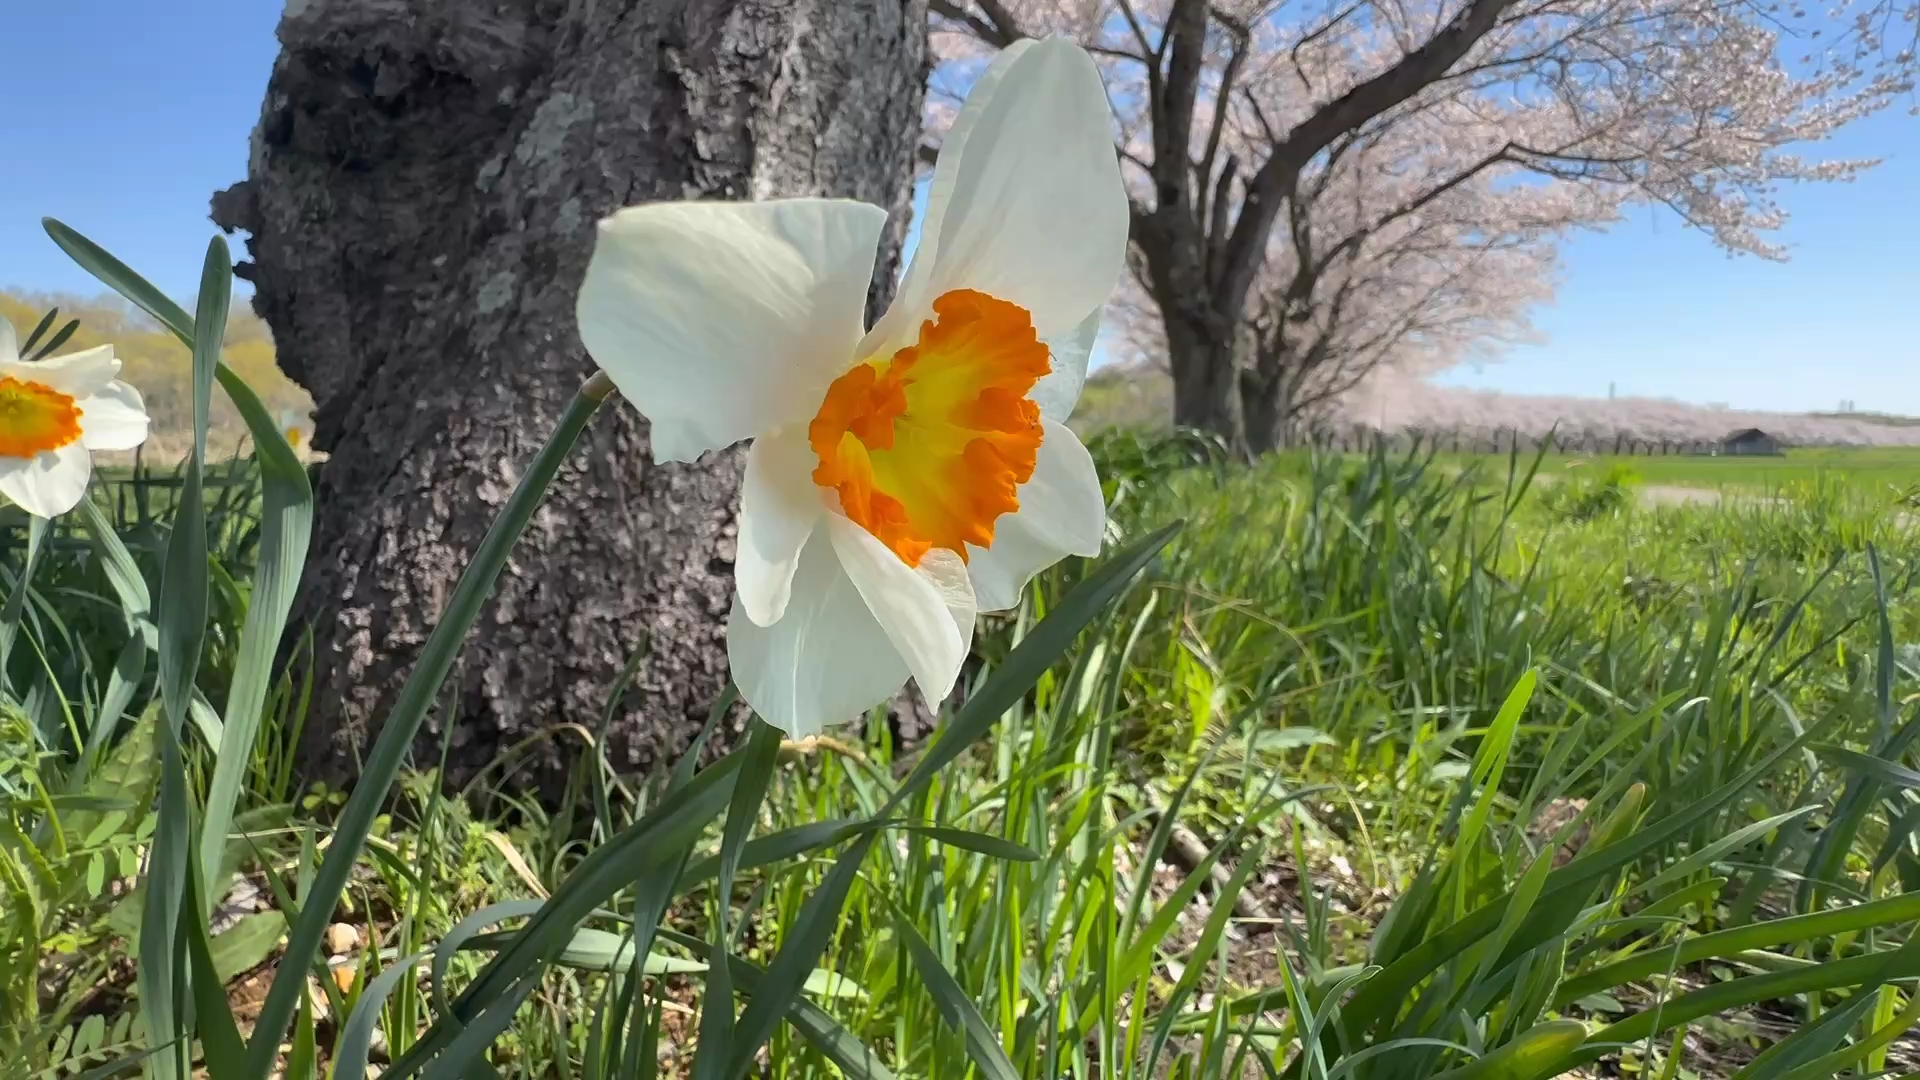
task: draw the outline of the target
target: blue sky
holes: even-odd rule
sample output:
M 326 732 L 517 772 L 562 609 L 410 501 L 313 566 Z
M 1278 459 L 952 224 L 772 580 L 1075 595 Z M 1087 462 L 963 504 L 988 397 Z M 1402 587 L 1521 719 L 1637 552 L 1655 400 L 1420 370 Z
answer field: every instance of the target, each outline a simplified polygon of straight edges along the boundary
M 1535 315 L 1545 342 L 1510 349 L 1499 362 L 1448 372 L 1445 383 L 1531 393 L 1605 395 L 1609 391 L 1772 409 L 1828 408 L 1852 398 L 1861 408 L 1920 414 L 1920 258 L 1920 121 L 1899 108 L 1857 126 L 1817 151 L 1835 156 L 1884 157 L 1887 162 L 1852 184 L 1788 188 L 1782 199 L 1794 217 L 1783 237 L 1794 253 L 1786 265 L 1727 256 L 1665 211 L 1642 210 L 1607 234 L 1583 235 L 1567 246 L 1559 301 Z M 272 34 L 282 5 L 264 0 L 63 0 L 14 6 L 7 14 L 8 58 L 0 67 L 0 101 L 7 102 L 7 165 L 0 168 L 0 287 L 92 294 L 100 289 L 46 240 L 38 219 L 55 215 L 102 243 L 177 297 L 190 297 L 208 235 L 207 198 L 245 175 L 247 144 L 277 47 Z
M 1498 363 L 1454 369 L 1438 382 L 1521 392 L 1604 396 L 1613 382 L 1621 393 L 1772 409 L 1832 408 L 1849 398 L 1861 409 L 1920 415 L 1920 194 L 1920 122 L 1902 105 L 1870 118 L 1804 155 L 1885 160 L 1851 183 L 1789 187 L 1780 196 L 1793 218 L 1780 236 L 1791 248 L 1790 262 L 1773 263 L 1750 256 L 1730 257 L 1666 210 L 1642 209 L 1607 233 L 1581 235 L 1565 247 L 1559 301 L 1534 315 L 1545 342 L 1510 349 Z

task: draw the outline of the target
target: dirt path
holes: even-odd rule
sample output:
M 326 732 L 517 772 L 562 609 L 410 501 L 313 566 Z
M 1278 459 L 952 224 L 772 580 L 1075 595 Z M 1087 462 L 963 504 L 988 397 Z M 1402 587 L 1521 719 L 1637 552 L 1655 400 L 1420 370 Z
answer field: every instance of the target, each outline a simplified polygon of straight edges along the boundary
M 1722 490 L 1715 488 L 1700 488 L 1676 485 L 1643 485 L 1638 488 L 1639 499 L 1643 505 L 1652 508 L 1694 505 L 1716 505 L 1722 502 Z

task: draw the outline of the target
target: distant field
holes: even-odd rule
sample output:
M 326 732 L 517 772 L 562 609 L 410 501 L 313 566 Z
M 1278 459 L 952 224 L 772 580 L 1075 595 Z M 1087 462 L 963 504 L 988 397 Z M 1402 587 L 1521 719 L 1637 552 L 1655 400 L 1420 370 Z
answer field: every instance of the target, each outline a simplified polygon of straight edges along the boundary
M 1799 448 L 1777 457 L 1702 456 L 1680 455 L 1632 456 L 1551 454 L 1542 462 L 1541 475 L 1603 474 L 1616 465 L 1626 468 L 1648 485 L 1739 489 L 1762 491 L 1813 482 L 1829 482 L 1902 492 L 1920 483 L 1920 448 L 1909 447 Z M 1470 464 L 1505 466 L 1505 455 L 1443 454 L 1442 460 Z

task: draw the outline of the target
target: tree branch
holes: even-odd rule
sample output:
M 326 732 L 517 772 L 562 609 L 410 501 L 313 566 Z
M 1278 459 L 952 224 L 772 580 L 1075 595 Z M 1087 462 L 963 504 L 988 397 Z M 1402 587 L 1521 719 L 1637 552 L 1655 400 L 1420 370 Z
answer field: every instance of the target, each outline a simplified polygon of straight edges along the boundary
M 1248 53 L 1251 41 L 1250 28 L 1243 22 L 1215 8 L 1212 13 L 1215 20 L 1225 27 L 1235 43 L 1214 95 L 1214 111 L 1206 146 L 1196 177 L 1202 200 L 1197 216 L 1198 220 L 1207 221 L 1218 216 L 1217 212 L 1210 215 L 1207 203 L 1207 186 L 1213 178 L 1213 169 L 1224 128 L 1228 119 L 1232 90 Z M 1209 225 L 1209 241 L 1214 237 Z M 1226 190 L 1223 184 L 1219 190 Z
M 1224 279 L 1218 282 L 1213 300 L 1218 312 L 1231 317 L 1241 309 L 1263 256 L 1266 239 L 1285 194 L 1309 160 L 1341 136 L 1359 128 L 1440 78 L 1492 29 L 1500 15 L 1518 0 L 1472 0 L 1445 28 L 1383 72 L 1363 82 L 1314 112 L 1290 131 L 1252 179 L 1226 257 Z
M 1352 252 L 1369 237 L 1385 226 L 1417 212 L 1497 163 L 1514 160 L 1510 152 L 1517 148 L 1510 142 L 1499 150 L 1486 155 L 1470 167 L 1461 171 L 1443 182 L 1430 188 L 1418 197 L 1381 216 L 1370 225 L 1356 229 L 1327 252 L 1320 269 L 1324 270 L 1335 258 Z
M 1161 46 L 1157 47 L 1149 41 L 1142 25 L 1128 0 L 1118 0 L 1118 6 L 1143 52 L 1152 59 L 1153 64 L 1156 68 L 1163 58 L 1164 36 Z
M 1191 213 L 1193 209 L 1189 179 L 1193 122 L 1205 60 L 1208 7 L 1205 0 L 1175 0 L 1166 25 L 1164 45 L 1170 46 L 1171 52 L 1157 120 L 1154 124 L 1157 198 L 1161 211 Z M 1195 221 L 1196 229 L 1204 223 Z
M 1000 28 L 1002 32 L 1015 40 L 1031 36 L 1022 29 L 1012 14 L 1001 0 L 974 0 L 974 2 L 994 25 Z
M 962 24 L 975 36 L 985 43 L 1004 48 L 1025 37 L 1003 5 L 993 0 L 974 0 L 985 15 L 976 15 L 963 5 L 952 0 L 928 0 L 929 12 Z
M 1231 188 L 1238 172 L 1238 158 L 1230 152 L 1213 188 L 1207 229 L 1203 238 L 1210 261 L 1216 261 L 1224 251 L 1230 225 L 1231 197 Z M 1218 272 L 1210 269 L 1210 274 Z
M 1290 51 L 1289 57 L 1303 89 L 1310 97 L 1314 92 L 1312 82 L 1308 76 L 1300 59 L 1302 50 L 1315 41 L 1329 34 L 1350 16 L 1358 10 L 1360 5 L 1356 3 L 1348 7 L 1296 42 Z

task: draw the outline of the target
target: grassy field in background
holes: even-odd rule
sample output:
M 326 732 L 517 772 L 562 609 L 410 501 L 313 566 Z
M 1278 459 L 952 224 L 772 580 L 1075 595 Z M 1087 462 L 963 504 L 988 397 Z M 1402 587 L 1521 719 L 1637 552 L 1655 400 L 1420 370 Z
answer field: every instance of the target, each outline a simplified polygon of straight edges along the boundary
M 806 927 L 811 900 L 840 879 L 847 899 L 809 988 L 810 999 L 874 1070 L 793 1025 L 778 1028 L 763 1065 L 766 1076 L 1135 1080 L 1261 1076 L 1395 1080 L 1523 1074 L 1450 1071 L 1523 1044 L 1541 1056 L 1583 1030 L 1598 1050 L 1554 1050 L 1555 1075 L 1733 1076 L 1771 1045 L 1801 1064 L 1855 1045 L 1874 1068 L 1920 1068 L 1902 1040 L 1917 967 L 1894 983 L 1850 974 L 1908 940 L 1920 915 L 1920 797 L 1886 778 L 1909 775 L 1919 617 L 1920 532 L 1881 490 L 1920 472 L 1920 455 L 1795 454 L 1780 460 L 1621 459 L 1650 483 L 1773 486 L 1770 476 L 1838 481 L 1780 499 L 1651 510 L 1559 456 L 1539 462 L 1553 484 L 1510 483 L 1508 457 L 1286 453 L 1246 467 L 1208 456 L 1200 442 L 1110 433 L 1092 441 L 1113 511 L 1113 550 L 1176 518 L 1186 525 L 1146 575 L 1073 639 L 1072 648 L 898 814 L 924 827 L 867 848 L 849 882 L 826 851 L 745 865 L 731 894 L 702 885 L 720 829 L 705 832 L 656 950 L 663 973 L 627 983 L 612 960 L 635 909 L 622 893 L 590 918 L 593 933 L 532 984 L 487 1057 L 507 1077 L 639 1077 L 631 1040 L 682 1077 L 703 1004 L 698 947 L 724 902 L 743 962 L 766 966 Z M 445 799 L 429 762 L 413 763 L 334 917 L 349 931 L 329 961 L 327 1010 L 351 1010 L 395 959 L 431 951 L 475 911 L 558 894 L 589 852 L 644 820 L 659 778 L 615 774 L 589 745 L 574 789 L 543 805 L 493 787 L 511 766 Z M 73 882 L 33 934 L 0 935 L 0 1054 L 37 1080 L 66 1080 L 132 1045 L 128 882 L 145 843 L 137 815 L 114 827 L 80 810 L 70 850 L 47 865 Z M 10 669 L 45 754 L 0 758 L 0 791 L 32 790 L 105 724 L 118 778 L 144 776 L 150 676 L 123 716 L 97 717 L 128 630 L 85 534 L 67 522 L 40 569 Z M 229 894 L 272 895 L 272 871 L 302 881 L 337 820 L 341 794 L 302 786 L 291 759 L 303 713 L 299 671 L 278 669 L 241 797 Z M 880 715 L 784 753 L 754 835 L 791 838 L 879 812 L 923 748 L 896 748 Z M 165 476 L 109 473 L 96 492 L 144 577 L 155 585 L 173 503 Z M 1040 576 L 1019 611 L 981 619 L 976 693 L 1101 564 L 1072 560 Z M 238 463 L 210 496 L 214 581 L 245 584 L 257 555 L 253 474 Z M 215 967 L 241 1002 L 273 971 L 280 913 L 265 903 L 216 938 Z M 377 1061 L 398 1061 L 438 1016 L 438 986 L 387 979 Z M 238 584 L 216 589 L 202 690 L 217 703 L 233 678 L 250 593 Z M 450 950 L 443 973 L 455 991 L 473 985 L 490 953 Z M 1301 1064 L 1297 1026 L 1325 1024 L 1325 1059 Z M 345 1051 L 338 1021 L 306 1021 L 324 1059 Z M 0 801 L 21 836 L 35 835 L 33 803 Z M 213 747 L 192 739 L 190 774 L 209 772 Z M 978 1029 L 959 1030 L 956 1001 L 977 1009 Z M 0 567 L 17 580 L 17 534 Z M 929 956 L 954 980 L 935 989 Z
M 1541 460 L 1541 475 L 1548 477 L 1604 474 L 1619 468 L 1644 484 L 1715 489 L 1725 488 L 1760 494 L 1793 485 L 1834 484 L 1897 496 L 1920 484 L 1920 447 L 1819 447 L 1790 449 L 1778 456 L 1620 455 L 1546 454 Z M 1443 453 L 1437 459 L 1449 465 L 1504 469 L 1506 455 Z

